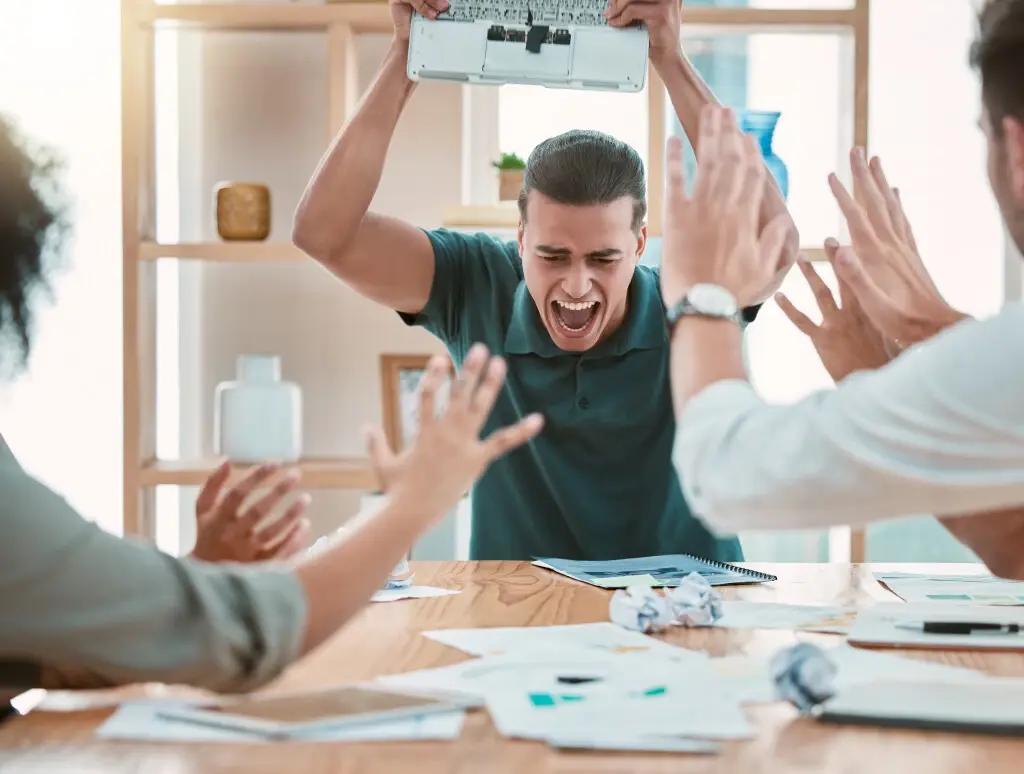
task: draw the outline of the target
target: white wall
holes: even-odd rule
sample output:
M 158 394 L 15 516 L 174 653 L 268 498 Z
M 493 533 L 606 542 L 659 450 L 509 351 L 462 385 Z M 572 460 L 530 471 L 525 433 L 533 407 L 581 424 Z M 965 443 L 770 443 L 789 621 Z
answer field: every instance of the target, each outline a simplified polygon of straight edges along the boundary
M 204 264 L 199 279 L 182 283 L 183 330 L 192 329 L 192 340 L 181 341 L 181 381 L 198 383 L 197 395 L 183 394 L 183 454 L 212 453 L 213 391 L 218 382 L 232 377 L 237 354 L 263 352 L 281 354 L 284 377 L 300 384 L 304 394 L 304 432 L 306 456 L 362 455 L 361 424 L 381 421 L 380 354 L 443 352 L 443 346 L 424 331 L 407 328 L 394 313 L 364 300 L 311 261 L 307 263 L 226 265 Z M 289 241 L 293 209 L 328 140 L 326 37 L 318 33 L 202 33 L 198 47 L 200 83 L 182 83 L 182 115 L 194 110 L 199 124 L 183 140 L 197 146 L 181 148 L 182 198 L 194 206 L 182 212 L 181 239 L 216 239 L 211 193 L 217 182 L 229 179 L 268 183 L 272 192 L 272 241 Z M 459 202 L 462 190 L 462 92 L 457 85 L 423 84 L 412 97 L 394 141 L 373 207 L 423 226 L 439 226 L 444 206 Z M 357 510 L 361 493 L 316 490 L 310 512 L 317 535 L 334 528 Z M 389 37 L 363 36 L 359 45 L 359 78 L 364 89 L 382 60 Z M 190 545 L 193 494 L 183 500 L 183 545 Z M 189 64 L 183 60 L 181 72 L 187 77 Z

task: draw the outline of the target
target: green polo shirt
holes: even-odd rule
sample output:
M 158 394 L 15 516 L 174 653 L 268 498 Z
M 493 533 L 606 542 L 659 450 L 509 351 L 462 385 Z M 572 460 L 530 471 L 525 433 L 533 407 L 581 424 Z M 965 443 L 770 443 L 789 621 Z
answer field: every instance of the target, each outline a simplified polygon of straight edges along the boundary
M 670 349 L 656 270 L 639 265 L 630 284 L 627 316 L 621 327 L 596 347 L 581 353 L 564 352 L 553 343 L 525 284 L 517 246 L 486 235 L 441 230 L 427 231 L 435 253 L 435 273 L 429 300 L 420 315 L 401 315 L 408 325 L 421 325 L 443 341 L 458 366 L 473 343 L 481 342 L 508 361 L 506 384 L 486 425 L 485 435 L 536 410 L 545 416 L 545 427 L 534 441 L 494 462 L 473 487 L 471 558 L 525 560 L 537 556 L 596 560 L 679 553 L 726 561 L 743 560 L 738 539 L 716 539 L 693 517 L 684 498 L 671 460 L 675 429 L 669 377 Z

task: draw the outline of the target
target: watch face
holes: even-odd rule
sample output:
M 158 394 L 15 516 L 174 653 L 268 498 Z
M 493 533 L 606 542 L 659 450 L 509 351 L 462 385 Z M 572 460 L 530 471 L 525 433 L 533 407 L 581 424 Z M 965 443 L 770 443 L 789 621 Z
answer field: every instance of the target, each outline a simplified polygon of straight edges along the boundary
M 719 316 L 732 316 L 738 312 L 738 306 L 735 297 L 726 289 L 720 286 L 711 284 L 696 284 L 689 290 L 688 297 L 694 308 L 701 313 Z

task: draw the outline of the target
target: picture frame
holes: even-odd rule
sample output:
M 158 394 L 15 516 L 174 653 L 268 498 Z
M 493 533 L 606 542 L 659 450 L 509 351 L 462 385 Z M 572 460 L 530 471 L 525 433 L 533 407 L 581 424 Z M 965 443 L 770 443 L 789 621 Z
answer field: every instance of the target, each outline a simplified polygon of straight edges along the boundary
M 383 429 L 390 446 L 397 453 L 406 448 L 414 436 L 418 426 L 419 388 L 428 363 L 432 356 L 428 354 L 382 354 L 380 358 L 382 397 Z M 447 399 L 449 382 L 440 390 L 438 408 L 442 408 Z M 454 367 L 449 360 L 450 372 L 454 376 Z

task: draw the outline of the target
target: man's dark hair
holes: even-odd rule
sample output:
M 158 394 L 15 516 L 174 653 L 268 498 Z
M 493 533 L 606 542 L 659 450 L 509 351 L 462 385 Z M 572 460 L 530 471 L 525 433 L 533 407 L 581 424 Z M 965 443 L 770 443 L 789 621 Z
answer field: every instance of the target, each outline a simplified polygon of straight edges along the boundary
M 533 190 L 556 202 L 574 206 L 588 206 L 609 204 L 627 196 L 634 201 L 632 227 L 636 232 L 641 227 L 647 212 L 644 164 L 638 153 L 629 145 L 606 134 L 591 130 L 572 130 L 544 141 L 535 147 L 527 159 L 523 187 L 518 199 L 520 215 L 525 223 L 527 195 Z
M 31 348 L 33 304 L 39 292 L 51 290 L 48 281 L 51 270 L 62 255 L 61 249 L 66 228 L 64 191 L 61 184 L 62 164 L 48 150 L 30 145 L 20 134 L 9 119 L 0 115 L 0 369 L 6 373 L 18 371 L 26 362 Z
M 1009 116 L 1024 122 L 1024 0 L 988 0 L 981 9 L 978 18 L 978 31 L 970 50 L 970 63 L 980 74 L 983 102 L 994 132 L 999 136 L 1003 119 Z

